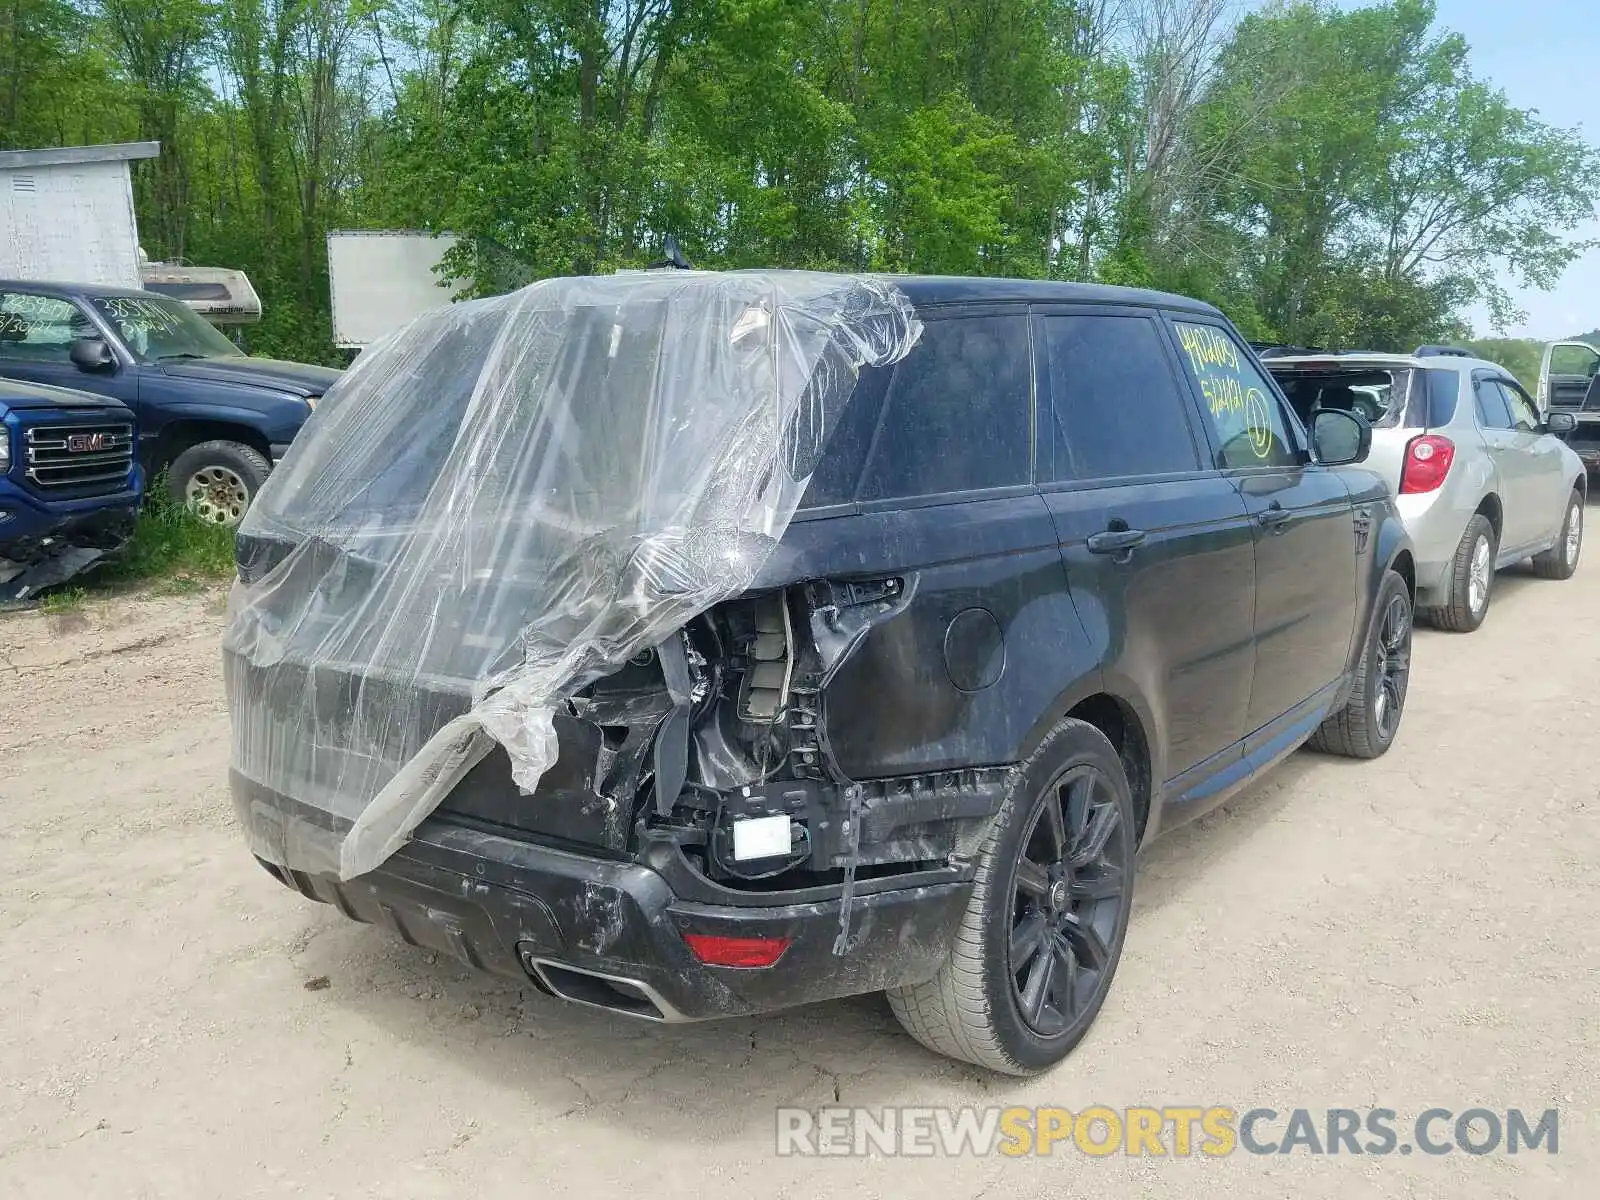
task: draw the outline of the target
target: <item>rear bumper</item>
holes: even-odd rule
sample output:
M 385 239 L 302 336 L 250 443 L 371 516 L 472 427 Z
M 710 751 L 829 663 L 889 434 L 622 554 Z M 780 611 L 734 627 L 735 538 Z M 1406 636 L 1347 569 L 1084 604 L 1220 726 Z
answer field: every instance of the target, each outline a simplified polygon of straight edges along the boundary
M 1476 504 L 1476 496 L 1469 500 L 1459 493 L 1452 476 L 1439 491 L 1423 494 L 1403 494 L 1396 497 L 1396 505 L 1413 545 L 1419 606 L 1438 602 L 1449 589 L 1449 575 L 1457 548 Z
M 676 847 L 652 846 L 648 862 L 613 860 L 434 819 L 378 870 L 348 882 L 261 862 L 277 879 L 312 899 L 332 904 L 351 919 L 384 926 L 407 942 L 452 956 L 468 966 L 537 985 L 563 998 L 653 1020 L 682 1021 L 749 1014 L 913 983 L 930 978 L 943 962 L 970 895 L 971 879 L 952 869 L 938 878 L 860 880 L 850 912 L 851 950 L 841 957 L 832 952 L 841 927 L 838 888 L 769 895 L 720 889 L 671 859 Z M 683 937 L 687 933 L 791 939 L 783 955 L 769 968 L 708 967 L 693 955 Z M 299 806 L 234 772 L 232 782 L 236 811 L 249 830 Z

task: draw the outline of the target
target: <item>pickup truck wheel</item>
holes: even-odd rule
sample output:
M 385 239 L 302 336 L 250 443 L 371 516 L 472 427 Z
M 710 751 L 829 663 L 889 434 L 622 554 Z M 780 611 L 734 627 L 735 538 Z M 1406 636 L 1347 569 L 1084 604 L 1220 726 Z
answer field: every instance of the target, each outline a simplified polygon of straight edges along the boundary
M 1534 572 L 1543 579 L 1568 580 L 1575 573 L 1581 556 L 1584 512 L 1584 496 L 1575 488 L 1569 497 L 1563 523 L 1557 543 L 1549 550 L 1534 557 L 1532 564 Z
M 1411 600 L 1403 577 L 1390 570 L 1384 577 L 1374 609 L 1374 618 L 1356 675 L 1353 691 L 1344 708 L 1329 716 L 1307 742 L 1312 749 L 1352 758 L 1373 759 L 1387 752 L 1397 734 L 1408 690 L 1413 628 Z
M 197 444 L 180 453 L 168 467 L 168 489 L 173 500 L 188 507 L 204 521 L 230 527 L 238 524 L 270 472 L 270 465 L 266 457 L 249 445 L 217 439 Z
M 945 964 L 931 981 L 887 992 L 894 1015 L 911 1035 L 932 1051 L 1011 1075 L 1033 1075 L 1061 1061 L 1088 1031 L 1105 999 L 1120 956 L 1131 911 L 1135 852 L 1135 818 L 1130 788 L 1116 750 L 1099 730 L 1085 722 L 1067 718 L 1054 728 L 1031 757 L 1012 772 L 1007 795 L 979 854 L 971 898 Z
M 1439 629 L 1455 632 L 1475 631 L 1485 619 L 1495 579 L 1496 539 L 1492 525 L 1484 515 L 1475 514 L 1469 521 L 1451 561 L 1447 604 L 1425 610 L 1427 622 Z

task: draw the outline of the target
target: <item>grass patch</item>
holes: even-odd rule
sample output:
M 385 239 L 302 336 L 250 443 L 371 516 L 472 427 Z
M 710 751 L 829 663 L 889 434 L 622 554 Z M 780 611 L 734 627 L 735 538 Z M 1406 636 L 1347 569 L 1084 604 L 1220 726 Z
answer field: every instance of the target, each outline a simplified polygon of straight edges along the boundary
M 129 583 L 159 578 L 165 581 L 164 588 L 177 593 L 200 591 L 205 585 L 228 577 L 234 572 L 234 530 L 200 520 L 186 507 L 171 500 L 162 480 L 149 487 L 133 535 L 120 554 L 94 574 L 95 581 Z
M 59 614 L 75 611 L 81 608 L 87 599 L 87 592 L 80 586 L 57 588 L 46 592 L 40 597 L 39 610 L 47 614 Z
M 235 530 L 202 520 L 169 496 L 163 476 L 149 485 L 131 537 L 116 554 L 97 563 L 65 585 L 48 588 L 21 604 L 22 608 L 57 614 L 78 611 L 97 592 L 116 591 L 134 585 L 151 585 L 155 594 L 173 596 L 197 595 L 231 578 L 235 571 Z

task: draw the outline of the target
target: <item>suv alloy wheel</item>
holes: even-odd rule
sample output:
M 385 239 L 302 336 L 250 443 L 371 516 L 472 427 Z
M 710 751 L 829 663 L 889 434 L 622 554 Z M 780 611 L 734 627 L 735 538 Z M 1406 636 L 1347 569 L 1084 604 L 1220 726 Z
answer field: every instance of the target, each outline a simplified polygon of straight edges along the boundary
M 1087 1033 L 1107 995 L 1121 952 L 1131 912 L 1136 844 L 1134 807 L 1126 776 L 1115 748 L 1094 725 L 1068 718 L 1057 725 L 1030 758 L 1013 773 L 1009 794 L 981 852 L 971 900 L 946 963 L 932 981 L 888 992 L 892 1010 L 908 1032 L 931 1050 L 1008 1074 L 1031 1075 L 1060 1062 Z

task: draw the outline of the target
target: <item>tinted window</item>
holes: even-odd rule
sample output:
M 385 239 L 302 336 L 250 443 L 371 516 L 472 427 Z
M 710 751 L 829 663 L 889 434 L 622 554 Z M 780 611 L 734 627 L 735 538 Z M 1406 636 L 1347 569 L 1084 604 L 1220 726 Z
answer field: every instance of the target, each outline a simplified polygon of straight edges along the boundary
M 1448 425 L 1454 417 L 1461 381 L 1461 373 L 1453 369 L 1431 368 L 1416 372 L 1417 379 L 1412 388 L 1412 402 L 1410 408 L 1410 422 L 1414 427 L 1436 428 Z
M 1021 484 L 1029 481 L 1031 438 L 1030 367 L 1026 314 L 1020 311 L 1014 315 L 927 320 L 917 346 L 895 367 L 859 495 L 862 500 L 917 496 Z
M 1194 378 L 1204 398 L 1206 412 L 1218 436 L 1224 468 L 1296 466 L 1301 461 L 1297 439 L 1291 432 L 1280 402 L 1246 350 L 1221 327 L 1176 320 L 1185 368 Z
M 1511 429 L 1514 423 L 1505 395 L 1494 380 L 1486 377 L 1475 381 L 1475 398 L 1479 422 L 1484 428 Z
M 801 504 L 801 508 L 815 508 L 852 502 L 872 443 L 890 370 L 881 368 L 868 368 L 862 371 L 856 388 L 829 437 L 822 456 L 809 482 Z
M 78 338 L 93 335 L 95 331 L 86 316 L 73 303 L 53 297 L 14 292 L 0 294 L 0 360 L 68 363 L 71 343 Z
M 1041 427 L 1041 475 L 1054 480 L 1088 479 L 1197 470 L 1201 464 L 1186 415 L 1186 403 L 1169 368 L 1158 329 L 1150 318 L 1086 315 L 1041 317 L 1037 327 L 1042 335 L 1045 371 L 1052 403 L 1048 424 Z
M 1536 431 L 1539 423 L 1535 407 L 1519 388 L 1501 379 L 1499 386 L 1506 400 L 1515 428 L 1526 431 Z

